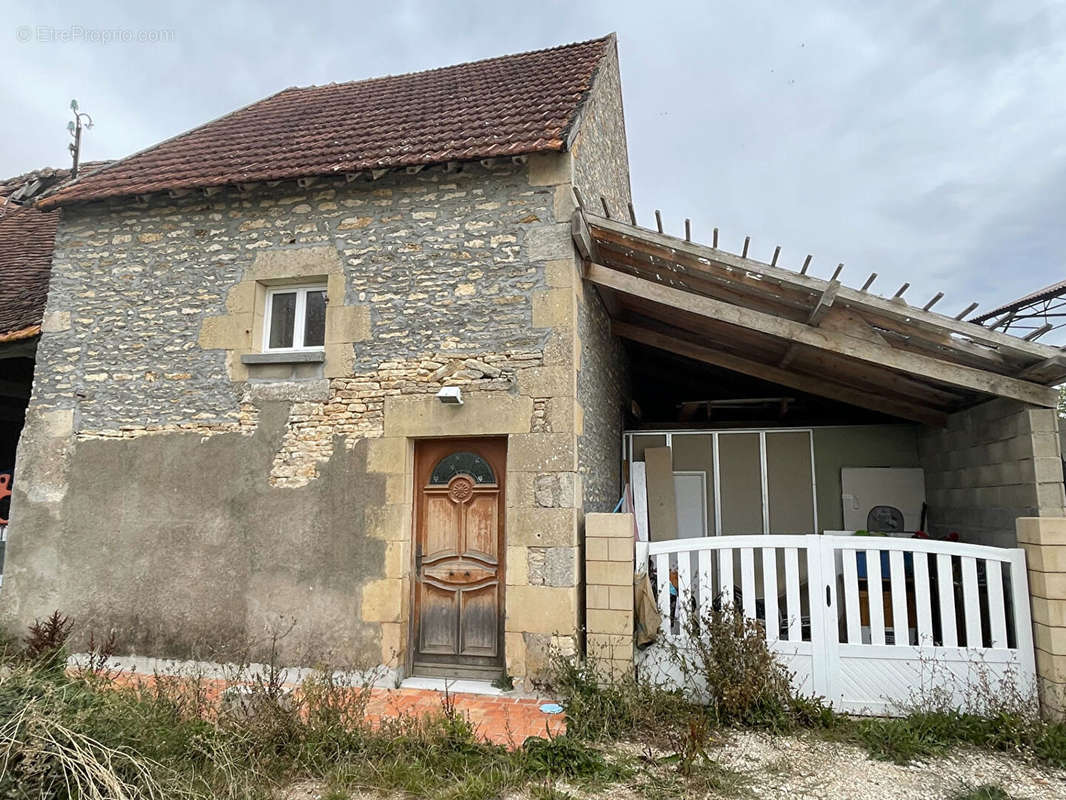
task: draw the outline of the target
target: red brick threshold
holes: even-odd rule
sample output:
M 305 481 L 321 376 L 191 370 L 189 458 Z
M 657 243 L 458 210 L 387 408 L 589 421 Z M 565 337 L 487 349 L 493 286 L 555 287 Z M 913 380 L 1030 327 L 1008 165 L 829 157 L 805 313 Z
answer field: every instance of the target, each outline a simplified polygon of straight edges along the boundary
M 541 712 L 540 706 L 555 701 L 531 697 L 452 691 L 446 694 L 442 690 L 421 688 L 383 688 L 373 687 L 364 712 L 366 722 L 376 729 L 386 720 L 399 720 L 405 718 L 425 718 L 444 713 L 446 698 L 455 712 L 469 720 L 479 739 L 513 749 L 519 747 L 530 737 L 551 737 L 566 733 L 565 714 Z M 217 713 L 223 692 L 232 686 L 251 685 L 250 681 L 231 682 L 215 678 L 199 678 L 198 683 L 209 708 L 207 714 Z M 176 685 L 182 682 L 181 676 L 157 675 L 125 670 L 114 676 L 114 682 L 119 686 L 151 685 L 157 681 L 174 680 Z M 286 683 L 285 688 L 299 691 L 299 685 Z

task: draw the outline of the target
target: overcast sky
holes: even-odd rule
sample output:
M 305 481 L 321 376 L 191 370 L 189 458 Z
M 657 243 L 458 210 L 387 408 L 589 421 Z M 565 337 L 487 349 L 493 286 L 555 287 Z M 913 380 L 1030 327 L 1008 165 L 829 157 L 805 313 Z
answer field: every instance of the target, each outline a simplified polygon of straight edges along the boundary
M 745 235 L 752 236 L 752 255 L 768 260 L 776 243 L 782 246 L 781 264 L 798 268 L 806 252 L 814 253 L 812 273 L 825 276 L 842 260 L 845 282 L 859 286 L 870 272 L 880 273 L 873 288 L 891 296 L 903 281 L 911 281 L 910 302 L 923 305 L 937 290 L 947 293 L 937 310 L 954 314 L 973 299 L 991 307 L 1066 276 L 1066 3 L 1001 0 L 938 2 L 627 2 L 623 0 L 436 2 L 311 3 L 184 2 L 169 10 L 142 2 L 53 3 L 0 1 L 0 120 L 0 178 L 46 165 L 66 165 L 68 102 L 73 96 L 97 123 L 84 137 L 83 159 L 119 158 L 288 86 L 337 82 L 410 71 L 618 33 L 634 199 L 641 223 L 651 226 L 653 210 L 660 207 L 673 232 L 690 216 L 696 240 L 709 241 L 712 227 L 719 226 L 722 246 L 739 251 Z M 62 36 L 98 38 L 113 28 L 163 42 L 57 41 Z

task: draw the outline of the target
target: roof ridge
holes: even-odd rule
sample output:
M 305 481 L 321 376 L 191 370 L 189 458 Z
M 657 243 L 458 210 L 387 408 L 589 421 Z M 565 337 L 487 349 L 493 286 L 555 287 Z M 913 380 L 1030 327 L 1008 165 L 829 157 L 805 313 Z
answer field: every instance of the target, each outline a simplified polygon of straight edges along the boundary
M 603 42 L 605 44 L 615 37 L 615 32 L 600 37 L 537 49 L 488 57 L 436 67 L 395 74 L 388 74 L 352 80 L 302 86 L 290 86 L 269 97 L 293 91 L 306 91 L 334 87 L 345 87 L 410 77 L 426 75 L 442 71 L 487 64 L 491 62 L 536 55 Z

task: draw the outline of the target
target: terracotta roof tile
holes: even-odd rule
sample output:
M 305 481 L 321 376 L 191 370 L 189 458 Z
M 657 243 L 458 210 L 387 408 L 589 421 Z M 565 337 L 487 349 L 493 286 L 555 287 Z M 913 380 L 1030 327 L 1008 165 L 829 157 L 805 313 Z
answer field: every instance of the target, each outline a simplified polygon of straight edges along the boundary
M 349 83 L 286 90 L 80 178 L 38 203 L 43 208 L 74 202 L 134 194 L 426 164 L 563 150 L 568 131 L 612 38 L 607 38 L 411 74 Z
M 0 216 L 0 341 L 23 337 L 15 334 L 25 332 L 26 336 L 36 334 L 35 327 L 41 324 L 47 294 L 54 241 L 59 211 L 44 212 L 28 207 L 17 207 Z

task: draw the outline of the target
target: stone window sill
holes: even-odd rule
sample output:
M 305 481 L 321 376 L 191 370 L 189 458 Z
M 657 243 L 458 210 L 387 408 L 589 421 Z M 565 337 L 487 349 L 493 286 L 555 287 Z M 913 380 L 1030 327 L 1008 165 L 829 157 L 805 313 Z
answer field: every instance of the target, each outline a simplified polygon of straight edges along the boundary
M 304 352 L 290 352 L 245 354 L 241 356 L 241 363 L 246 365 L 267 364 L 288 364 L 311 363 L 322 363 L 326 359 L 323 351 L 306 351 Z

